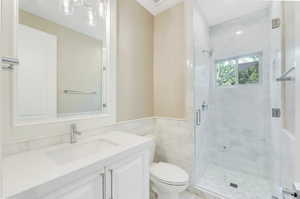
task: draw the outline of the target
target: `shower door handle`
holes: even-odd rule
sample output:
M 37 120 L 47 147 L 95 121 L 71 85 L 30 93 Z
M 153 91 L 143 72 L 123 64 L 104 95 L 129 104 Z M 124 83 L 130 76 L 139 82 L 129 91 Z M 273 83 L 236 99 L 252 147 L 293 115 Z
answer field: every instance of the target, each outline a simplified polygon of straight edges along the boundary
M 201 109 L 197 109 L 195 113 L 195 120 L 196 126 L 200 126 L 201 122 Z

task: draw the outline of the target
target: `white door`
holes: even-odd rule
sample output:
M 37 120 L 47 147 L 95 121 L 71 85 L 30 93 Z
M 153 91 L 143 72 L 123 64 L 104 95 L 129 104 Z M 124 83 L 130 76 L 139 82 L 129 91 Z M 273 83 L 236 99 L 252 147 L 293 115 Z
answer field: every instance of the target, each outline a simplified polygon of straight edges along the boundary
M 102 173 L 93 175 L 83 179 L 78 180 L 73 183 L 66 186 L 63 186 L 63 188 L 54 192 L 42 198 L 45 199 L 103 199 L 104 193 L 105 195 L 104 188 L 104 172 Z
M 110 176 L 111 183 L 110 192 L 110 199 L 149 199 L 149 178 L 146 162 L 143 156 L 138 157 L 124 162 L 120 164 L 114 165 L 108 169 Z

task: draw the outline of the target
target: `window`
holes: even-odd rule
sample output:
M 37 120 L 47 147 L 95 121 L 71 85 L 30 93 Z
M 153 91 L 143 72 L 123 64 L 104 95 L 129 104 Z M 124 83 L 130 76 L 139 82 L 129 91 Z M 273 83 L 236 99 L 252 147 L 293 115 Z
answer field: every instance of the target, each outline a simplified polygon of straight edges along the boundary
M 217 86 L 231 86 L 236 85 L 255 84 L 259 83 L 259 71 L 261 60 L 261 56 L 260 52 L 255 54 L 248 55 L 246 56 L 242 56 L 234 58 L 230 58 L 223 60 L 216 61 L 216 80 Z

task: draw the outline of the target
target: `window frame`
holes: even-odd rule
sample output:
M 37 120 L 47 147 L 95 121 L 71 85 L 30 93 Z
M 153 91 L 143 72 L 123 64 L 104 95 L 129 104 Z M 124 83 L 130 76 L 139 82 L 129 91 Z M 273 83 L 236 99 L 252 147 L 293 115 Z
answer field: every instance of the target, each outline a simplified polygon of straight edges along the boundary
M 216 59 L 214 62 L 214 84 L 216 88 L 232 88 L 250 86 L 254 86 L 261 85 L 263 81 L 262 80 L 263 77 L 262 72 L 263 58 L 263 54 L 262 50 L 257 52 L 244 54 L 236 56 L 225 58 L 220 59 Z M 257 56 L 259 57 L 258 76 L 259 78 L 257 83 L 252 83 L 240 84 L 239 81 L 239 67 L 238 60 L 243 57 L 247 57 L 248 56 Z M 228 61 L 230 60 L 236 60 L 237 63 L 236 68 L 235 74 L 236 76 L 236 84 L 232 85 L 218 85 L 217 80 L 217 63 L 220 62 L 224 61 Z

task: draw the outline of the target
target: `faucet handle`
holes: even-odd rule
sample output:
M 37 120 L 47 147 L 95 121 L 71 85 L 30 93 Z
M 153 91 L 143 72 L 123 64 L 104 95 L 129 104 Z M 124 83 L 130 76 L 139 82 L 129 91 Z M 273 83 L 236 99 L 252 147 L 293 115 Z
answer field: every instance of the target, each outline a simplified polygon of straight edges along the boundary
M 75 124 L 71 124 L 71 132 L 72 130 L 74 134 L 78 135 L 82 135 L 82 132 L 78 131 L 77 129 L 77 125 Z
M 70 125 L 71 130 L 75 131 L 74 130 L 76 131 L 77 129 L 77 127 L 75 123 L 74 123 Z
M 77 130 L 77 127 L 75 123 L 73 124 L 71 124 L 70 129 L 70 140 L 71 144 L 76 143 L 77 141 L 76 135 L 81 135 L 82 133 Z

